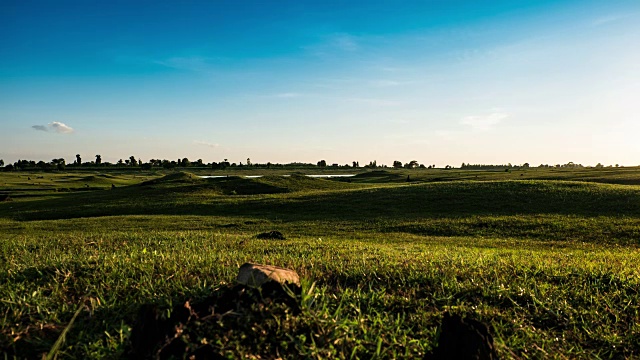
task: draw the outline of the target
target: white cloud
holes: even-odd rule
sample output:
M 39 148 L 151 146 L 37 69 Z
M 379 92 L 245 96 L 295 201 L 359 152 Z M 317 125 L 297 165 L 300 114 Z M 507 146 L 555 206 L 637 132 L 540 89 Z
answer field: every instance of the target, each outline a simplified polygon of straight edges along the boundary
M 74 129 L 67 125 L 63 123 L 59 122 L 53 122 L 49 124 L 50 128 L 59 133 L 70 133 L 74 132 Z
M 212 148 L 219 148 L 220 146 L 219 144 L 215 143 L 205 142 L 207 141 L 193 140 L 194 144 L 206 146 Z
M 487 115 L 473 116 L 468 116 L 461 119 L 460 123 L 472 127 L 473 129 L 485 131 L 496 125 L 501 122 L 509 116 L 508 114 L 495 112 Z
M 74 129 L 67 125 L 63 123 L 59 122 L 52 122 L 45 126 L 46 125 L 33 125 L 32 128 L 38 131 L 52 131 L 65 134 L 72 133 L 74 132 Z

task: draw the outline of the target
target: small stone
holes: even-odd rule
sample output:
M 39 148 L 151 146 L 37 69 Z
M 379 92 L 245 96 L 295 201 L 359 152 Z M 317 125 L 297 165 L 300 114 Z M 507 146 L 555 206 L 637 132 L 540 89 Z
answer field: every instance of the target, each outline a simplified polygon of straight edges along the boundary
M 259 287 L 268 282 L 273 281 L 283 284 L 288 283 L 294 284 L 300 287 L 300 282 L 298 274 L 292 270 L 275 266 L 246 263 L 240 267 L 236 282 L 243 285 Z

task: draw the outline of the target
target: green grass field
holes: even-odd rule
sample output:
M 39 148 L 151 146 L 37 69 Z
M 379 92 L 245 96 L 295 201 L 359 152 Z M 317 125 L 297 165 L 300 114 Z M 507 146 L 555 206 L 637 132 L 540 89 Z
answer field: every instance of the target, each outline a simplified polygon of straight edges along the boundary
M 529 169 L 522 171 L 398 170 L 361 172 L 354 178 L 329 180 L 271 175 L 255 179 L 237 177 L 202 179 L 190 173 L 0 173 L 0 193 L 10 196 L 0 204 L 0 347 L 8 358 L 39 358 L 44 354 L 76 359 L 125 357 L 130 346 L 130 333 L 142 304 L 156 304 L 168 314 L 175 305 L 203 298 L 233 281 L 240 265 L 247 261 L 293 268 L 304 278 L 300 313 L 277 312 L 232 330 L 224 321 L 195 337 L 182 340 L 196 344 L 212 344 L 220 355 L 230 358 L 418 358 L 435 348 L 438 325 L 445 310 L 487 322 L 501 358 L 560 358 L 610 359 L 640 357 L 640 168 L 607 169 Z M 255 235 L 270 230 L 282 231 L 287 240 L 259 240 Z

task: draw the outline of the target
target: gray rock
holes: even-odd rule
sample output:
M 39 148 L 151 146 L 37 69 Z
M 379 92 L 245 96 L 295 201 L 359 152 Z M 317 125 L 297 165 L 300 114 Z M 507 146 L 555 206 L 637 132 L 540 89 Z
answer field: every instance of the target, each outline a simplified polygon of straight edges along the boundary
M 300 286 L 300 280 L 298 275 L 295 271 L 288 269 L 275 266 L 246 263 L 240 267 L 236 280 L 237 283 L 249 286 L 259 287 L 268 282 L 273 281 L 281 284 L 290 283 Z

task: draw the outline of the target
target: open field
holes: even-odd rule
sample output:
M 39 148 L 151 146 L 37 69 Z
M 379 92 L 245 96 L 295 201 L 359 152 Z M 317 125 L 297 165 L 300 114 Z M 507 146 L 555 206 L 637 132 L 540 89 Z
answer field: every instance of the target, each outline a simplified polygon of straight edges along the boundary
M 529 169 L 521 171 L 401 170 L 362 172 L 354 178 L 329 180 L 298 176 L 280 177 L 281 171 L 259 179 L 239 178 L 201 179 L 190 173 L 152 173 L 138 172 L 0 173 L 0 192 L 11 200 L 0 202 L 0 347 L 9 357 L 34 358 L 50 351 L 75 314 L 79 314 L 56 353 L 62 358 L 114 358 L 126 356 L 137 313 L 143 304 L 156 304 L 168 314 L 174 305 L 203 298 L 233 280 L 240 264 L 248 261 L 293 268 L 304 278 L 299 315 L 279 309 L 244 324 L 225 320 L 183 341 L 211 345 L 219 354 L 231 358 L 249 355 L 265 358 L 417 358 L 434 350 L 438 325 L 445 310 L 487 322 L 502 358 L 632 358 L 640 356 L 640 168 L 610 168 L 606 169 Z M 254 235 L 271 230 L 282 231 L 287 240 L 260 240 Z

